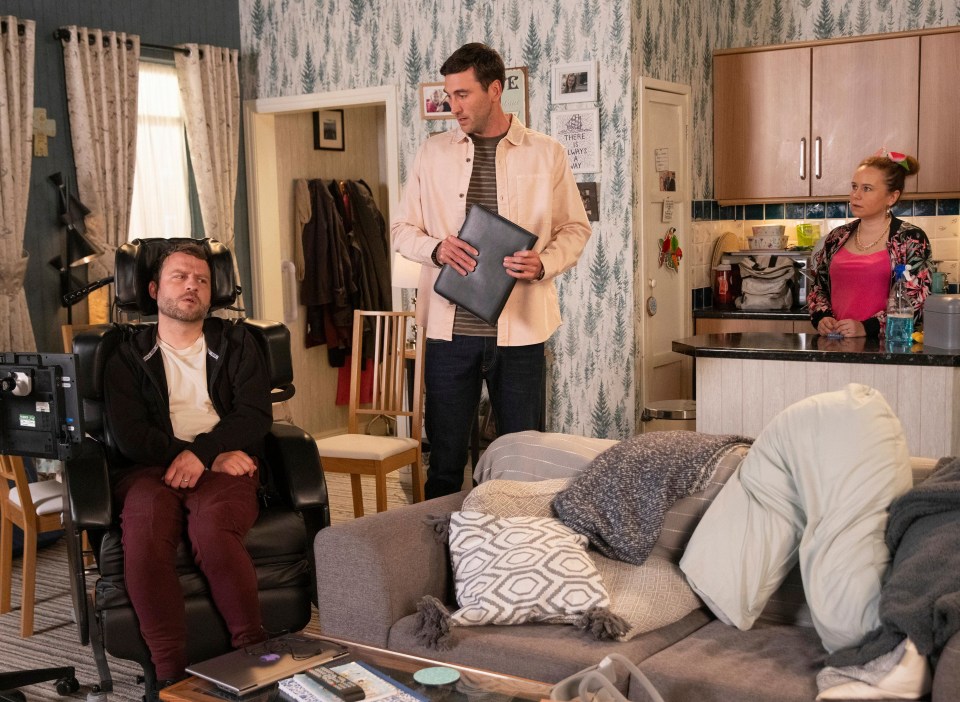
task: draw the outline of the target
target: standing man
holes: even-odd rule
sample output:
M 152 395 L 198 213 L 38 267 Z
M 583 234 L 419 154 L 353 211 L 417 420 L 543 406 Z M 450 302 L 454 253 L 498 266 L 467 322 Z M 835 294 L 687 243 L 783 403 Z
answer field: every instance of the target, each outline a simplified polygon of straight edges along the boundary
M 461 490 L 471 427 L 479 401 L 483 378 L 486 382 L 500 435 L 540 427 L 545 342 L 562 322 L 553 278 L 575 265 L 592 231 L 563 147 L 554 139 L 524 126 L 515 116 L 504 113 L 500 102 L 506 80 L 504 63 L 498 52 L 480 43 L 464 44 L 445 61 L 440 70 L 458 128 L 429 138 L 418 151 L 392 231 L 395 249 L 407 258 L 423 264 L 418 297 L 417 322 L 427 327 L 425 427 L 432 447 L 425 494 L 429 499 Z M 441 267 L 447 264 L 463 276 L 475 269 L 478 251 L 456 236 L 470 206 L 480 203 L 538 236 L 534 250 L 517 252 L 502 261 L 507 273 L 518 281 L 496 326 L 490 326 L 435 293 L 432 288 Z
M 148 291 L 158 301 L 158 324 L 141 331 L 122 344 L 108 362 L 105 385 L 106 416 L 123 460 L 111 466 L 111 484 L 120 512 L 125 565 L 125 583 L 161 687 L 184 676 L 187 663 L 185 605 L 175 566 L 177 548 L 187 533 L 195 562 L 206 577 L 211 596 L 230 632 L 234 648 L 264 640 L 254 567 L 243 539 L 258 517 L 258 464 L 272 419 L 268 376 L 254 338 L 241 327 L 219 318 L 207 318 L 211 299 L 211 273 L 203 246 L 182 242 L 159 256 Z

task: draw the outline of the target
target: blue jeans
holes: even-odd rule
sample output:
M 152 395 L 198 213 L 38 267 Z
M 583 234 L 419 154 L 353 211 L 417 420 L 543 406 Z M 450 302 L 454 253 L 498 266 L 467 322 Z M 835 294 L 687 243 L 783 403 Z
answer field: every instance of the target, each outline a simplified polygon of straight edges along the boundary
M 457 492 L 461 489 L 469 444 L 471 429 L 481 395 L 481 381 L 486 381 L 497 429 L 499 435 L 528 430 L 535 430 L 540 428 L 544 360 L 544 343 L 522 346 L 497 346 L 497 337 L 486 337 L 454 335 L 452 341 L 427 339 L 425 378 L 426 393 L 425 426 L 431 450 L 424 496 L 429 499 Z

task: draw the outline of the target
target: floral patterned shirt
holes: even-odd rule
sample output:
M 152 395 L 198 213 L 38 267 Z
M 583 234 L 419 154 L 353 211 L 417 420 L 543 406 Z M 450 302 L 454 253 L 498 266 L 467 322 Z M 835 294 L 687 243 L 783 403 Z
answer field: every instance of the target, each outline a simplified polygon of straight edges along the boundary
M 923 304 L 930 290 L 930 243 L 925 233 L 917 227 L 893 216 L 890 226 L 890 232 L 886 246 L 891 262 L 891 286 L 893 282 L 894 265 L 907 264 L 912 278 L 907 284 L 908 294 L 915 311 L 915 320 L 918 325 L 922 319 Z M 821 319 L 833 316 L 831 297 L 830 264 L 834 256 L 858 228 L 861 220 L 855 220 L 832 230 L 828 235 L 822 247 L 815 253 L 812 263 L 815 276 L 808 295 L 808 306 L 812 323 L 815 329 Z M 868 337 L 879 338 L 885 329 L 886 313 L 885 307 L 869 318 L 862 321 Z

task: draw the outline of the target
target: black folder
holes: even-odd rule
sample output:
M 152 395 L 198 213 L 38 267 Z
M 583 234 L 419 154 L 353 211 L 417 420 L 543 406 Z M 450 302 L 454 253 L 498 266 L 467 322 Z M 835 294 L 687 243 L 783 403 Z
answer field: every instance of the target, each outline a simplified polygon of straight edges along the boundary
M 503 265 L 503 259 L 519 251 L 532 249 L 537 241 L 537 237 L 521 227 L 476 203 L 470 209 L 459 233 L 459 237 L 478 251 L 476 269 L 463 276 L 447 264 L 442 267 L 434 286 L 435 292 L 489 324 L 495 325 L 517 280 L 509 275 Z

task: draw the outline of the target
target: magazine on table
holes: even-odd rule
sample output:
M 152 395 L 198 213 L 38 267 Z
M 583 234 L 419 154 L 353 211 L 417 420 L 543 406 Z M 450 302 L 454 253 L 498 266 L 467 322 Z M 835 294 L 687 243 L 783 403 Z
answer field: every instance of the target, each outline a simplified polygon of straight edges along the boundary
M 365 694 L 363 702 L 429 702 L 428 698 L 416 692 L 380 671 L 362 662 L 351 662 L 328 667 L 361 687 Z M 343 702 L 334 693 L 329 691 L 305 674 L 301 673 L 280 681 L 278 685 L 284 698 L 296 702 Z

